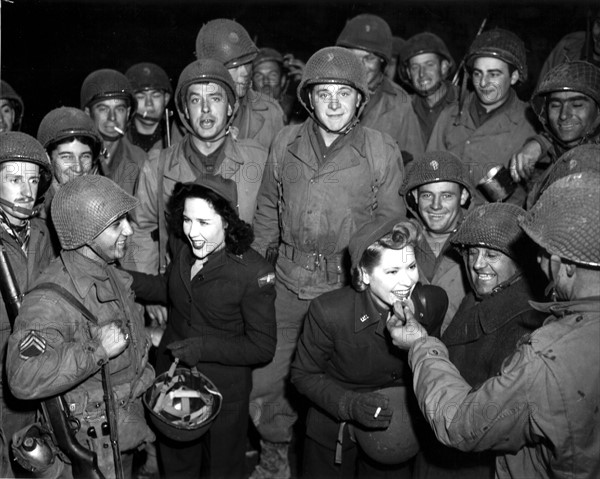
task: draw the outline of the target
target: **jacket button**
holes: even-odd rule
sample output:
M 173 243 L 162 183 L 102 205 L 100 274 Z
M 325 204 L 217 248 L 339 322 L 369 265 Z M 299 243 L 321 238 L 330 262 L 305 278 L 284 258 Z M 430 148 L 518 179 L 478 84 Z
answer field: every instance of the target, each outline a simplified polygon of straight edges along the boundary
M 392 379 L 396 380 L 400 378 L 400 374 L 396 372 L 395 372 L 391 374 L 392 378 Z

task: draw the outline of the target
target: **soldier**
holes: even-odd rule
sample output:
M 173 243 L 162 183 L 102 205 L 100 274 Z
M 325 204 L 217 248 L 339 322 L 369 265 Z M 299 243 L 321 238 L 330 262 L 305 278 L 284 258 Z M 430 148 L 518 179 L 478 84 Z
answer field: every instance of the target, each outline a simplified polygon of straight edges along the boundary
M 172 95 L 172 88 L 167 74 L 161 67 L 153 63 L 137 63 L 129 68 L 125 74 L 130 83 L 136 103 L 136 109 L 131 123 L 127 131 L 127 137 L 131 143 L 141 148 L 146 152 L 155 149 L 168 148 L 169 144 L 167 122 L 170 122 L 167 107 Z
M 19 131 L 20 129 L 24 111 L 24 105 L 22 99 L 8 83 L 3 80 L 0 80 L 0 132 Z
M 526 80 L 527 74 L 525 47 L 522 41 L 512 32 L 500 29 L 485 32 L 476 38 L 470 48 L 465 62 L 475 91 L 467 94 L 458 104 L 450 105 L 442 111 L 435 125 L 426 151 L 446 150 L 456 154 L 468 167 L 470 181 L 475 185 L 495 166 L 507 166 L 512 154 L 519 150 L 527 138 L 533 136 L 535 132 L 526 115 L 526 104 L 518 98 L 513 87 L 520 81 Z M 524 190 L 510 197 L 510 202 L 520 202 L 524 200 Z
M 110 444 L 113 438 L 104 433 L 108 414 L 116 415 L 118 443 L 127 478 L 131 473 L 133 451 L 155 437 L 145 422 L 141 396 L 154 380 L 154 372 L 147 363 L 150 340 L 145 330 L 140 306 L 136 305 L 131 287 L 132 277 L 115 265 L 124 256 L 128 239 L 133 234 L 126 215 L 138 204 L 136 200 L 107 178 L 89 175 L 77 178 L 63 185 L 52 202 L 52 216 L 62 249 L 60 256 L 53 261 L 39 278 L 34 289 L 25 296 L 14 331 L 9 340 L 7 360 L 7 375 L 12 392 L 20 399 L 41 399 L 60 394 L 64 395 L 71 414 L 79 426 L 75 434 L 77 441 L 97 455 L 99 468 L 105 477 L 115 477 L 116 462 Z M 112 385 L 113 401 L 107 401 L 109 381 L 104 381 L 101 371 L 104 367 Z M 119 407 L 114 411 L 109 404 L 114 401 Z
M 234 117 L 232 125 L 238 130 L 238 139 L 254 139 L 268 150 L 275 136 L 284 124 L 284 113 L 278 103 L 267 95 L 262 95 L 250 88 L 252 76 L 252 62 L 258 54 L 258 49 L 243 26 L 233 20 L 223 19 L 215 19 L 204 24 L 197 35 L 196 44 L 196 55 L 198 59 L 209 58 L 219 61 L 226 67 L 233 78 L 239 103 L 239 109 Z
M 411 157 L 423 153 L 424 149 L 424 144 L 422 140 L 418 120 L 412 108 L 408 94 L 403 88 L 389 80 L 385 75 L 386 64 L 390 62 L 392 54 L 392 35 L 389 25 L 380 17 L 369 14 L 362 14 L 348 21 L 337 40 L 336 45 L 349 49 L 361 61 L 366 72 L 370 98 L 361 115 L 361 125 L 389 134 L 395 140 L 402 151 L 408 153 L 404 159 L 408 162 Z
M 403 172 L 401 154 L 394 140 L 388 135 L 357 124 L 362 110 L 369 97 L 365 71 L 357 57 L 344 48 L 330 47 L 316 52 L 308 61 L 298 91 L 298 98 L 311 116 L 303 124 L 285 127 L 278 135 L 271 148 L 268 165 L 270 169 L 264 176 L 255 217 L 255 249 L 264 254 L 271 248 L 278 251 L 276 266 L 276 309 L 278 342 L 274 360 L 268 365 L 254 371 L 251 413 L 261 437 L 261 458 L 251 478 L 289 478 L 288 447 L 297 416 L 285 393 L 286 383 L 299 332 L 311 300 L 322 293 L 343 287 L 349 280 L 346 254 L 350 237 L 359 226 L 373 218 L 402 216 L 405 211 L 398 194 Z
M 390 61 L 386 67 L 385 74 L 390 81 L 394 82 L 399 83 L 400 79 L 399 74 L 399 68 L 398 68 L 401 64 L 401 51 L 406 41 L 402 37 L 392 36 L 392 53 Z
M 505 360 L 498 374 L 472 388 L 449 360 L 447 348 L 437 339 L 428 336 L 409 311 L 396 311 L 397 317 L 387 322 L 396 346 L 409 350 L 409 359 L 414 375 L 414 388 L 422 410 L 441 443 L 465 451 L 497 450 L 495 477 L 598 477 L 600 440 L 597 417 L 600 400 L 600 354 L 598 348 L 600 333 L 600 242 L 600 191 L 598 187 L 600 176 L 588 172 L 570 175 L 555 182 L 542 195 L 539 201 L 520 223 L 524 231 L 539 247 L 538 262 L 551 283 L 554 300 L 549 303 L 533 303 L 534 308 L 549 316 L 543 326 L 521 340 L 516 352 Z
M 19 132 L 0 132 L 0 247 L 15 275 L 16 285 L 22 293 L 27 291 L 35 280 L 50 262 L 53 257 L 53 250 L 50 245 L 50 236 L 45 221 L 34 216 L 34 205 L 37 199 L 42 197 L 52 181 L 51 165 L 43 148 L 33 137 Z M 19 466 L 9 458 L 10 441 L 14 433 L 34 421 L 36 404 L 27 401 L 17 400 L 8 389 L 6 381 L 2 381 L 0 392 L 0 477 L 13 477 Z M 3 294 L 0 298 L 0 349 L 2 353 L 0 357 L 0 365 L 3 372 L 7 343 L 14 319 L 9 314 Z
M 284 112 L 286 124 L 295 124 L 300 123 L 306 119 L 306 110 L 299 104 L 295 92 L 301 76 L 303 65 L 299 60 L 294 58 L 289 54 L 285 57 L 275 49 L 269 48 L 261 48 L 252 63 L 252 86 L 256 92 L 269 95 L 278 101 Z
M 166 225 L 162 223 L 165 207 L 177 182 L 189 182 L 204 175 L 218 175 L 233 180 L 237 183 L 240 216 L 244 221 L 251 222 L 256 208 L 256 200 L 267 158 L 267 150 L 254 140 L 237 138 L 230 126 L 233 120 L 238 104 L 232 77 L 221 63 L 212 59 L 202 59 L 189 64 L 181 73 L 175 94 L 175 102 L 181 121 L 189 132 L 180 142 L 163 151 L 153 150 L 142 170 L 136 195 L 141 203 L 133 215 L 135 254 L 135 270 L 152 274 L 159 273 L 159 264 L 166 265 L 166 244 L 167 236 Z M 158 229 L 158 237 L 154 231 Z
M 147 155 L 142 149 L 134 145 L 124 136 L 133 103 L 133 98 L 129 82 L 123 74 L 115 70 L 107 69 L 101 69 L 93 72 L 87 76 L 82 85 L 80 98 L 81 102 L 81 109 L 87 113 L 92 119 L 103 140 L 103 147 L 99 159 L 99 170 L 101 174 L 113 180 L 129 194 L 133 194 L 136 182 L 140 171 L 147 159 Z
M 428 152 L 409 165 L 400 193 L 404 198 L 407 208 L 422 226 L 423 232 L 415 247 L 415 253 L 420 272 L 421 281 L 442 287 L 446 291 L 449 301 L 448 308 L 441 329 L 442 334 L 449 324 L 468 290 L 468 281 L 465 275 L 461 254 L 450 245 L 450 238 L 462 221 L 465 214 L 474 203 L 475 194 L 472 186 L 469 182 L 460 159 L 450 152 Z
M 400 69 L 403 76 L 407 78 L 416 94 L 411 95 L 413 109 L 419 120 L 424 144 L 428 143 L 433 128 L 441 112 L 444 108 L 457 102 L 458 96 L 457 87 L 450 82 L 448 78 L 455 66 L 454 61 L 442 39 L 433 33 L 423 32 L 408 39 L 403 46 L 400 55 L 402 62 Z
M 89 174 L 95 174 L 98 170 L 97 160 L 102 146 L 102 140 L 91 118 L 85 113 L 77 108 L 67 107 L 60 107 L 49 112 L 42 120 L 38 129 L 37 138 L 45 149 L 50 158 L 54 175 L 54 180 L 45 196 L 45 206 L 43 211 L 47 218 L 50 213 L 50 204 L 58 189 L 65 183 L 77 177 Z
M 532 183 L 544 181 L 542 169 L 550 163 L 555 163 L 562 154 L 577 145 L 591 143 L 600 143 L 600 69 L 589 63 L 581 61 L 560 64 L 549 72 L 541 81 L 531 99 L 532 106 L 544 128 L 544 132 L 529 139 L 519 152 L 512 156 L 510 166 L 513 180 L 528 182 L 529 188 L 536 188 Z

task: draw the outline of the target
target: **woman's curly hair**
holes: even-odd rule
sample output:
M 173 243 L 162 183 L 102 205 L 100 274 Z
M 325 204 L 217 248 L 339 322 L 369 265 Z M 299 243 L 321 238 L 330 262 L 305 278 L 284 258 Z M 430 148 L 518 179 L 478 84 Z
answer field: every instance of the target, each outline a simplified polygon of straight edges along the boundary
M 361 257 L 357 266 L 352 270 L 352 285 L 358 291 L 363 291 L 367 289 L 367 285 L 363 282 L 363 269 L 370 273 L 380 263 L 381 257 L 384 249 L 390 249 L 399 250 L 405 247 L 410 246 L 415 247 L 419 240 L 422 234 L 420 225 L 414 220 L 408 220 L 396 223 L 392 231 L 386 234 L 367 247 Z
M 186 200 L 190 198 L 195 198 L 202 199 L 208 202 L 222 219 L 225 227 L 225 248 L 231 253 L 237 255 L 245 253 L 250 247 L 254 239 L 254 233 L 251 225 L 240 219 L 238 213 L 227 200 L 212 190 L 198 184 L 192 183 L 176 183 L 173 193 L 168 205 L 168 224 L 169 230 L 179 238 L 184 238 L 183 229 L 183 212 Z

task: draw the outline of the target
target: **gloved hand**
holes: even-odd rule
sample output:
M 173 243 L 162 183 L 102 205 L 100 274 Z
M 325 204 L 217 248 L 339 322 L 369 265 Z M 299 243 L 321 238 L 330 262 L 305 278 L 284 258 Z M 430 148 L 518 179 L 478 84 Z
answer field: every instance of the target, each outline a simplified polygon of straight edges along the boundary
M 194 337 L 178 341 L 174 341 L 165 347 L 171 352 L 173 356 L 179 359 L 190 366 L 195 366 L 200 361 L 201 357 L 203 339 L 199 337 Z
M 389 426 L 393 413 L 392 409 L 388 407 L 389 400 L 386 396 L 374 392 L 364 393 L 360 393 L 352 391 L 347 391 L 342 397 L 338 405 L 338 413 L 340 418 L 345 421 L 351 420 L 366 428 L 377 429 L 384 429 Z

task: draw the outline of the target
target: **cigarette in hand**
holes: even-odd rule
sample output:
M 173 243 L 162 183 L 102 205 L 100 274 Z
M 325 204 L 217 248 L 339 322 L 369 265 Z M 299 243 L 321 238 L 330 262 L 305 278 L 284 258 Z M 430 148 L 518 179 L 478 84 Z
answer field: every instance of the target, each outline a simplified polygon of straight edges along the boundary
M 118 133 L 121 135 L 124 135 L 124 131 L 118 127 L 116 126 L 114 126 L 113 129 Z
M 376 411 L 375 412 L 373 417 L 376 418 L 377 418 L 380 413 L 382 410 L 382 408 L 381 407 L 377 407 Z

